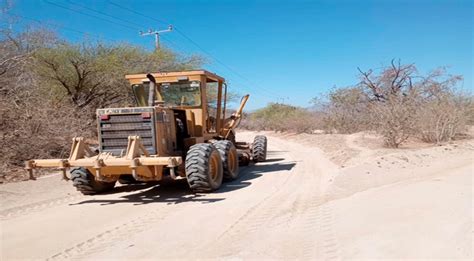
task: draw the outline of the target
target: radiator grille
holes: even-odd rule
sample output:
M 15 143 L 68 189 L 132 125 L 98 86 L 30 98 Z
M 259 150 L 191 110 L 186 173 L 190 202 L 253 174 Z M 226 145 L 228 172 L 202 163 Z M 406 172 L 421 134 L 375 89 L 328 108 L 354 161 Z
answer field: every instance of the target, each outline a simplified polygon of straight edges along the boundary
M 122 151 L 125 152 L 128 142 L 128 137 L 133 135 L 141 137 L 141 140 L 146 149 L 152 154 L 156 154 L 155 145 L 155 141 L 153 121 L 153 116 L 147 119 L 143 118 L 141 114 L 118 114 L 116 115 L 109 115 L 109 119 L 105 120 L 99 119 L 100 141 L 101 151 L 111 152 L 114 154 L 120 154 Z

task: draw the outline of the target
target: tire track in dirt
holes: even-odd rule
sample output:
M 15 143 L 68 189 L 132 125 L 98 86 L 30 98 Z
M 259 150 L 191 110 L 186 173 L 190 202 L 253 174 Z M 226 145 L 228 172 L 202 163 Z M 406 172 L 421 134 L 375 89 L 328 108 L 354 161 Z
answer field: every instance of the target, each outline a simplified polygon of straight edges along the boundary
M 58 252 L 45 260 L 61 260 L 80 259 L 103 250 L 112 245 L 119 243 L 133 235 L 143 231 L 153 223 L 166 218 L 166 214 L 170 213 L 172 210 L 169 205 L 167 206 L 162 206 L 155 208 L 155 209 L 144 214 L 138 215 L 134 218 L 122 223 L 122 224 L 106 230 L 88 239 L 76 244 L 73 246 Z
M 153 254 L 153 250 L 146 249 L 138 250 L 145 245 L 135 245 L 128 253 L 128 257 L 140 257 L 143 251 L 153 256 L 213 258 L 224 258 L 228 257 L 245 258 L 321 259 L 339 260 L 339 245 L 332 226 L 334 217 L 331 206 L 326 199 L 320 185 L 327 181 L 326 169 L 328 165 L 320 162 L 318 153 L 315 154 L 308 148 L 294 143 L 270 137 L 270 143 L 276 153 L 269 156 L 281 162 L 273 166 L 272 161 L 258 164 L 254 167 L 242 168 L 242 183 L 258 176 L 265 172 L 269 173 L 254 188 L 247 188 L 250 193 L 262 188 L 258 197 L 245 197 L 242 202 L 238 198 L 240 194 L 222 194 L 241 205 L 244 209 L 238 209 L 239 216 L 222 215 L 229 217 L 227 223 L 223 222 L 220 229 L 206 234 L 207 236 L 198 241 L 166 244 L 170 246 L 187 246 L 186 250 L 177 250 L 177 254 Z M 192 203 L 173 207 L 169 205 L 153 204 L 122 217 L 105 227 L 98 226 L 89 232 L 77 236 L 75 240 L 69 240 L 70 244 L 53 247 L 47 252 L 49 256 L 48 260 L 83 259 L 112 255 L 138 242 L 144 236 L 149 239 L 154 238 L 154 234 L 146 231 L 151 228 L 156 229 L 166 225 L 175 209 L 189 214 L 193 210 L 199 210 Z M 59 199 L 48 200 L 5 210 L 1 213 L 7 218 L 50 208 L 54 212 L 54 206 L 60 206 L 83 196 L 79 194 Z M 233 206 L 217 204 L 212 209 L 230 208 Z M 186 227 L 183 231 L 193 231 L 191 227 Z M 118 208 L 110 207 L 114 209 L 124 211 L 123 207 Z M 208 217 L 203 214 L 200 218 Z
M 303 256 L 310 258 L 314 258 L 316 255 L 319 259 L 326 260 L 341 260 L 339 249 L 339 245 L 333 229 L 334 221 L 332 208 L 329 202 L 324 203 L 320 202 L 322 204 L 309 211 L 311 214 L 308 216 L 312 219 L 310 227 L 314 229 L 317 236 L 316 243 L 316 247 L 308 248 Z
M 15 207 L 0 211 L 0 220 L 6 220 L 29 214 L 33 212 L 38 212 L 44 210 L 50 209 L 50 208 L 63 205 L 84 197 L 84 196 L 78 193 L 77 195 L 71 195 L 59 198 L 51 199 L 33 203 L 21 206 Z
M 339 243 L 335 235 L 334 230 L 334 218 L 331 203 L 327 203 L 322 206 L 322 219 L 321 226 L 325 229 L 321 229 L 322 235 L 325 240 L 323 244 L 322 254 L 323 254 L 325 260 L 341 260 L 340 250 Z
M 166 214 L 171 212 L 172 210 L 169 205 L 165 206 L 162 206 L 136 218 L 130 220 L 120 225 L 104 231 L 88 239 L 78 243 L 71 247 L 63 250 L 49 257 L 47 260 L 81 259 L 102 251 L 108 247 L 123 241 L 132 236 L 145 230 L 149 225 L 157 222 L 162 219 L 166 218 Z M 255 205 L 244 214 L 244 216 L 256 210 L 266 199 L 272 195 L 272 192 L 271 194 Z M 256 222 L 257 224 L 251 226 L 253 230 L 259 230 L 258 224 L 265 222 L 265 218 Z M 247 169 L 251 171 L 251 167 L 244 167 L 240 170 L 246 171 Z M 247 171 L 242 177 L 249 173 Z M 286 181 L 290 178 L 287 176 Z M 277 192 L 276 188 L 273 193 Z
M 298 210 L 297 210 L 291 225 L 288 230 L 293 231 L 301 235 L 305 235 L 305 239 L 300 254 L 304 259 L 340 260 L 339 247 L 338 242 L 333 230 L 334 219 L 331 204 L 326 195 L 326 190 L 328 183 L 323 179 L 328 179 L 328 175 L 330 171 L 334 171 L 334 169 L 330 168 L 331 164 L 327 162 L 321 162 L 323 159 L 322 154 L 315 151 L 307 152 L 303 155 L 320 155 L 320 161 L 315 161 L 312 157 L 304 156 L 302 163 L 302 170 L 306 174 L 303 178 L 309 180 L 304 184 L 313 184 L 306 186 L 298 198 L 300 201 Z M 307 149 L 303 146 L 299 145 L 296 149 L 292 150 L 294 153 Z
M 328 175 L 322 175 L 326 171 L 331 171 L 331 169 L 324 169 L 329 165 L 314 160 L 314 158 L 309 156 L 305 156 L 301 162 L 295 170 L 294 186 L 286 195 L 290 197 L 292 192 L 296 194 L 295 200 L 292 204 L 291 211 L 291 215 L 287 216 L 287 228 L 284 234 L 293 239 L 298 240 L 302 243 L 297 245 L 292 245 L 293 251 L 286 257 L 291 258 L 299 256 L 305 259 L 340 260 L 339 249 L 338 243 L 333 230 L 333 216 L 332 209 L 325 195 L 325 191 L 322 187 L 327 186 L 325 180 Z M 299 145 L 290 151 L 296 154 L 294 157 L 302 155 L 297 152 L 304 151 L 303 155 L 319 155 L 317 153 L 312 153 Z M 302 184 L 301 180 L 306 180 Z
M 333 215 L 331 206 L 324 196 L 320 196 L 317 192 L 313 192 L 312 195 L 309 193 L 300 194 L 298 198 L 297 209 L 294 210 L 294 214 L 291 219 L 287 229 L 287 234 L 296 238 L 305 238 L 299 241 L 303 242 L 297 246 L 294 252 L 295 255 L 300 256 L 304 259 L 340 260 L 338 243 L 333 231 Z
M 323 197 L 317 188 L 321 182 L 321 176 L 312 171 L 317 169 L 314 159 L 305 159 L 300 161 L 293 171 L 294 172 L 287 186 L 274 197 L 268 207 L 270 209 L 279 210 L 271 213 L 268 226 L 269 230 L 260 234 L 268 234 L 267 238 L 272 238 L 272 244 L 268 245 L 281 246 L 288 249 L 279 254 L 287 258 L 292 258 L 299 256 L 309 259 L 322 256 L 318 254 L 318 245 L 324 238 L 314 241 L 312 235 L 320 235 L 320 228 L 329 225 L 322 222 L 320 207 L 323 203 Z M 302 150 L 298 148 L 294 153 L 294 149 L 289 157 L 294 158 L 293 154 Z M 278 233 L 272 233 L 272 229 L 280 229 Z M 299 244 L 293 244 L 293 242 L 302 242 Z M 273 251 L 271 248 L 267 250 Z M 285 147 L 290 148 L 290 146 Z
M 222 251 L 218 256 L 224 256 L 234 254 L 237 246 L 229 244 L 223 242 L 234 242 L 242 240 L 242 234 L 251 235 L 256 233 L 261 230 L 264 225 L 269 223 L 269 221 L 273 216 L 274 209 L 266 203 L 272 199 L 280 190 L 283 187 L 287 184 L 292 177 L 292 170 L 284 175 L 288 175 L 265 197 L 259 201 L 249 209 L 223 232 L 210 244 L 215 245 L 222 245 L 222 247 L 213 247 L 213 249 L 218 249 Z M 285 158 L 285 162 L 289 163 L 293 163 L 294 161 L 290 154 L 285 152 L 282 156 Z M 283 151 L 279 146 L 271 145 L 277 151 Z M 205 246 L 209 243 L 203 244 L 205 245 L 197 248 L 199 249 L 209 249 Z
M 258 253 L 269 258 L 277 247 L 288 249 L 279 255 L 285 258 L 293 258 L 297 256 L 307 259 L 320 258 L 330 260 L 340 260 L 337 241 L 332 229 L 333 219 L 331 208 L 326 202 L 324 195 L 318 190 L 321 182 L 321 176 L 313 170 L 321 170 L 317 163 L 312 159 L 305 157 L 303 161 L 299 161 L 297 165 L 289 172 L 284 182 L 280 184 L 278 188 L 250 209 L 214 241 L 207 245 L 220 250 L 216 253 L 211 253 L 210 258 L 235 255 L 242 251 Z M 293 162 L 294 156 L 301 156 L 301 150 L 296 149 L 285 155 L 285 159 Z M 263 239 L 271 243 L 256 246 L 250 242 L 258 242 Z M 292 239 L 301 243 L 294 246 Z M 280 140 L 277 144 L 288 144 Z M 234 243 L 241 241 L 241 245 Z M 200 248 L 206 250 L 206 246 Z
M 302 224 L 299 229 L 293 229 L 297 232 L 308 235 L 302 246 L 302 251 L 300 256 L 304 259 L 314 259 L 316 258 L 322 260 L 341 260 L 338 241 L 334 234 L 333 225 L 334 226 L 332 208 L 329 203 L 319 200 L 309 207 L 306 213 L 302 217 L 302 219 L 298 223 Z

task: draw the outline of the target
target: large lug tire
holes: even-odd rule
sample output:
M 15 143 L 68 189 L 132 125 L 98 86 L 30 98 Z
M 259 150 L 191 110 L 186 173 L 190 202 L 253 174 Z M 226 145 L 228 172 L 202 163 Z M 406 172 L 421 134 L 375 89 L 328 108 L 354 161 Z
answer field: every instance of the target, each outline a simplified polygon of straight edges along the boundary
M 192 145 L 186 155 L 185 166 L 186 175 L 189 186 L 193 192 L 210 192 L 216 190 L 221 186 L 223 178 L 223 165 L 219 151 L 212 144 L 204 143 Z
M 73 186 L 84 195 L 91 195 L 111 190 L 115 187 L 115 182 L 105 182 L 97 181 L 93 175 L 85 168 L 81 167 L 76 168 L 72 168 L 70 172 L 72 181 L 73 181 Z
M 252 148 L 252 158 L 254 162 L 262 162 L 266 160 L 267 152 L 267 139 L 266 137 L 262 135 L 255 136 Z
M 231 141 L 227 140 L 220 140 L 213 144 L 219 152 L 220 154 L 223 167 L 224 175 L 224 179 L 229 180 L 233 180 L 237 178 L 239 174 L 239 158 L 237 150 Z

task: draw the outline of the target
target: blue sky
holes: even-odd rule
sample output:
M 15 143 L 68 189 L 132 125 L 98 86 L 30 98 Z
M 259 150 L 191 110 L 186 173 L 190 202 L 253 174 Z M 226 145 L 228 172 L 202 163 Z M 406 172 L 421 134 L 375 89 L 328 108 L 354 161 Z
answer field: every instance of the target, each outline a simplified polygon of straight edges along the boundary
M 198 1 L 104 0 L 100 1 L 84 0 L 16 0 L 13 12 L 26 17 L 90 33 L 107 41 L 125 41 L 153 48 L 153 38 L 138 36 L 139 27 L 145 30 L 149 28 L 162 29 L 171 23 L 208 53 L 218 59 L 220 63 L 207 55 L 209 63 L 204 67 L 221 75 L 227 79 L 231 88 L 241 94 L 250 93 L 252 97 L 247 108 L 254 109 L 264 106 L 269 102 L 281 101 L 300 106 L 308 106 L 311 98 L 327 91 L 334 86 L 342 87 L 357 83 L 357 66 L 363 69 L 376 68 L 389 64 L 392 58 L 401 59 L 402 63 L 415 63 L 421 72 L 426 72 L 439 66 L 449 66 L 449 73 L 464 75 L 463 88 L 473 89 L 473 1 L 399 0 L 385 1 Z M 201 49 L 177 32 L 171 32 L 162 36 L 164 46 L 186 54 L 202 53 Z M 63 37 L 76 41 L 82 37 L 80 33 L 59 29 Z M 58 7 L 49 2 L 116 22 L 112 23 Z M 73 3 L 113 16 L 120 17 L 133 23 L 123 22 L 88 10 Z M 155 18 L 156 20 L 135 14 L 117 6 L 114 3 Z

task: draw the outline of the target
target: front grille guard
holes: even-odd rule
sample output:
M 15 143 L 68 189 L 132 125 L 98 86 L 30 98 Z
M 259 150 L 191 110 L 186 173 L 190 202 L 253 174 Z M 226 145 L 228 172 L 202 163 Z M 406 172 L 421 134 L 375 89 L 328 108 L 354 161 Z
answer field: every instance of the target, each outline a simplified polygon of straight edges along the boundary
M 128 136 L 140 136 L 142 143 L 150 154 L 157 154 L 157 147 L 155 135 L 156 132 L 153 118 L 155 117 L 153 111 L 150 111 L 152 117 L 148 119 L 142 119 L 141 114 L 111 114 L 109 119 L 106 121 L 98 120 L 99 128 L 99 147 L 101 152 L 109 152 L 116 156 L 122 156 L 124 150 L 126 149 Z

